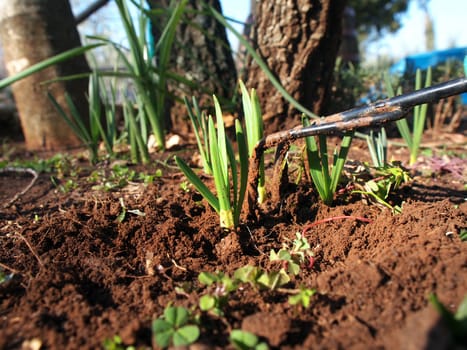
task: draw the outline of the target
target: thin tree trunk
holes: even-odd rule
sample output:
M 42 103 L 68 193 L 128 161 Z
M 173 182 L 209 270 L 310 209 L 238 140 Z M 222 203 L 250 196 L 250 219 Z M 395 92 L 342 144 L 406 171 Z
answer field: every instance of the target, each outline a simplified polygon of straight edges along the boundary
M 65 0 L 9 0 L 0 2 L 0 37 L 3 44 L 6 68 L 9 74 L 13 75 L 36 63 L 67 50 L 81 45 L 69 2 Z M 47 91 L 51 92 L 62 106 L 67 110 L 64 98 L 66 92 L 73 98 L 84 119 L 88 120 L 85 94 L 87 90 L 87 79 L 74 80 L 49 84 L 42 84 L 43 82 L 65 76 L 89 71 L 88 65 L 84 57 L 78 57 L 32 75 L 14 84 L 12 88 L 20 118 L 27 148 L 31 150 L 55 150 L 78 146 L 81 142 L 61 118 L 47 97 Z
M 251 34 L 251 39 L 255 44 L 258 52 L 267 63 L 269 67 L 289 93 L 303 105 L 318 115 L 322 113 L 325 100 L 329 92 L 330 83 L 342 32 L 342 17 L 345 4 L 345 0 L 271 0 L 256 2 L 254 24 Z M 291 106 L 272 85 L 257 64 L 250 60 L 248 72 L 247 88 L 256 88 L 261 102 L 265 121 L 267 133 L 274 132 L 286 127 L 294 126 L 300 123 L 300 113 Z

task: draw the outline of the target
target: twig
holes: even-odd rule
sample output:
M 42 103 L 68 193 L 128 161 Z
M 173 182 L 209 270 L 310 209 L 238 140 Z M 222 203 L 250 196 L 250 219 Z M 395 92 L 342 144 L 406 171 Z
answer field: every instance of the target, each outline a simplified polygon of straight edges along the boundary
M 4 205 L 4 208 L 8 208 L 10 206 L 20 197 L 30 190 L 31 188 L 35 183 L 38 177 L 38 173 L 34 170 L 30 168 L 20 168 L 10 167 L 6 167 L 2 169 L 0 169 L 0 173 L 14 172 L 19 173 L 27 173 L 33 176 L 33 178 L 26 188 L 22 191 L 21 192 L 16 194 L 13 198 Z
M 20 274 L 20 271 L 10 267 L 2 263 L 0 263 L 0 267 L 4 269 L 5 270 L 7 270 L 15 274 Z
M 170 257 L 170 256 L 167 252 L 167 256 L 170 260 L 171 259 L 171 261 L 175 267 L 183 271 L 187 272 L 188 270 L 188 269 L 180 265 L 178 265 L 176 261 L 174 261 L 176 260 Z
M 37 260 L 40 266 L 43 267 L 44 265 L 42 261 L 34 249 L 29 242 L 24 236 L 17 232 L 14 233 L 19 236 L 25 243 L 31 252 Z

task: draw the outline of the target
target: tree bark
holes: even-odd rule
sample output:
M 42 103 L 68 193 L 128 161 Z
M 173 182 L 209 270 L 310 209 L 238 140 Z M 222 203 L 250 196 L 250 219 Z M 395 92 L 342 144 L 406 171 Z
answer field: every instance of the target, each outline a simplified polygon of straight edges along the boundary
M 79 36 L 69 2 L 65 0 L 9 0 L 0 2 L 0 38 L 3 43 L 5 62 L 9 75 L 13 75 L 36 63 L 67 50 L 81 45 Z M 73 80 L 48 84 L 40 84 L 46 81 L 69 75 L 90 71 L 86 59 L 82 56 L 48 68 L 32 75 L 14 84 L 12 88 L 20 118 L 26 146 L 30 150 L 55 150 L 78 146 L 82 143 L 62 119 L 47 97 L 47 91 L 51 92 L 64 109 L 68 110 L 64 98 L 66 92 L 72 97 L 84 120 L 88 120 L 86 95 L 88 83 L 87 79 Z
M 186 9 L 185 14 L 176 31 L 176 36 L 171 55 L 171 70 L 196 84 L 198 88 L 190 88 L 184 84 L 171 82 L 168 89 L 178 98 L 196 96 L 201 105 L 212 104 L 212 95 L 215 94 L 221 100 L 232 97 L 237 81 L 237 75 L 231 49 L 228 42 L 225 28 L 212 17 L 203 12 L 203 2 L 196 0 L 189 0 Z M 172 121 L 172 131 L 186 133 L 189 128 L 189 123 L 186 117 L 187 113 L 184 105 L 180 103 L 173 103 L 170 108 L 170 113 Z M 152 8 L 167 8 L 170 2 L 169 0 L 147 0 Z M 163 28 L 160 24 L 153 24 L 153 33 L 156 43 Z M 214 7 L 217 11 L 221 12 L 220 0 L 208 0 L 204 2 Z
M 319 115 L 325 112 L 323 108 L 330 88 L 330 83 L 342 33 L 342 16 L 346 0 L 271 0 L 271 1 L 256 1 L 254 24 L 251 33 L 251 39 L 259 53 L 287 91 L 304 106 Z M 262 107 L 266 133 L 269 133 L 300 124 L 300 113 L 293 108 L 280 94 L 273 86 L 257 64 L 250 59 L 248 70 L 247 88 L 256 88 Z

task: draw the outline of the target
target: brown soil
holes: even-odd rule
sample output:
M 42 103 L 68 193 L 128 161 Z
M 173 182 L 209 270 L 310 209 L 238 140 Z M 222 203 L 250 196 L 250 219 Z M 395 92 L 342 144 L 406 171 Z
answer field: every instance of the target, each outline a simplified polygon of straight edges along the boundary
M 100 349 L 104 339 L 120 335 L 125 344 L 143 348 L 152 348 L 151 321 L 162 314 L 169 303 L 193 308 L 205 290 L 196 280 L 201 271 L 222 271 L 230 275 L 239 267 L 248 264 L 270 269 L 278 268 L 268 260 L 270 250 L 279 248 L 309 224 L 319 220 L 344 215 L 368 218 L 371 222 L 337 219 L 309 228 L 306 235 L 316 254 L 314 266 L 302 266 L 301 272 L 285 287 L 297 288 L 301 285 L 317 290 L 309 308 L 289 305 L 285 291 L 258 290 L 247 285 L 230 295 L 222 318 L 206 313 L 201 314 L 201 336 L 192 349 L 229 348 L 228 336 L 230 329 L 241 328 L 259 335 L 272 349 L 448 349 L 449 333 L 427 298 L 433 291 L 450 310 L 455 310 L 467 292 L 467 246 L 457 235 L 467 228 L 466 219 L 467 211 L 465 178 L 438 166 L 429 177 L 420 173 L 393 195 L 395 203 L 404 203 L 402 214 L 394 215 L 373 205 L 364 204 L 357 196 L 341 195 L 333 208 L 320 204 L 306 179 L 293 185 L 294 173 L 279 203 L 267 203 L 260 213 L 258 221 L 243 223 L 236 232 L 223 232 L 218 227 L 218 218 L 194 190 L 184 191 L 180 186 L 184 178 L 178 170 L 155 163 L 146 172 L 161 168 L 163 176 L 150 185 L 132 183 L 120 190 L 109 192 L 93 190 L 84 170 L 75 180 L 79 187 L 64 194 L 52 182 L 49 173 L 42 173 L 32 188 L 14 202 L 12 206 L 0 210 L 0 268 L 11 277 L 0 285 L 0 349 L 31 349 L 41 343 L 41 349 Z M 0 176 L 0 200 L 5 204 L 28 185 L 32 175 L 4 171 Z M 128 212 L 121 223 L 117 219 L 122 210 L 119 198 L 123 198 L 127 210 L 140 210 L 144 216 Z M 350 159 L 359 159 L 359 146 L 355 144 Z M 394 158 L 405 157 L 392 150 Z M 164 154 L 160 159 L 171 159 L 171 154 Z M 181 285 L 186 292 L 176 292 Z M 465 159 L 460 168 L 465 169 Z

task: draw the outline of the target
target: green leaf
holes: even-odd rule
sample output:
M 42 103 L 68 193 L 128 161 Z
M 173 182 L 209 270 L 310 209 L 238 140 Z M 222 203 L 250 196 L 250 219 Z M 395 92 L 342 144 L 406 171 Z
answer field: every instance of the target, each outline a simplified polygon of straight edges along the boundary
M 185 308 L 181 307 L 169 307 L 164 310 L 164 316 L 167 322 L 171 323 L 174 327 L 179 327 L 187 322 L 189 314 L 187 310 Z
M 274 288 L 280 287 L 290 282 L 290 278 L 283 268 L 279 271 L 275 271 L 267 273 L 262 274 L 258 279 L 258 283 L 272 290 L 276 289 Z
M 207 286 L 209 286 L 219 281 L 220 279 L 218 275 L 218 274 L 211 273 L 207 272 L 201 272 L 198 276 L 198 278 L 199 282 Z
M 171 340 L 175 331 L 172 324 L 164 320 L 160 319 L 157 319 L 153 321 L 152 327 L 152 331 L 154 335 L 154 338 L 156 342 L 160 347 L 164 347 L 164 348 L 169 346 L 171 342 Z
M 223 127 L 224 123 L 223 124 L 222 114 L 220 114 L 220 119 L 217 120 L 218 128 L 218 137 L 216 134 L 213 119 L 209 117 L 209 144 L 213 170 L 213 174 L 220 210 L 219 209 L 220 226 L 224 228 L 233 228 L 234 224 L 230 201 L 230 192 L 228 168 L 228 162 L 227 147 L 225 137 L 225 132 Z
M 334 165 L 331 174 L 331 178 L 330 191 L 333 196 L 337 189 L 347 157 L 353 138 L 354 132 L 352 131 L 345 134 L 342 140 L 339 151 L 337 160 Z
M 235 348 L 241 350 L 245 350 L 254 349 L 258 343 L 258 337 L 252 333 L 247 331 L 244 331 L 239 329 L 236 329 L 232 330 L 229 337 L 230 341 Z
M 176 331 L 173 335 L 173 344 L 175 347 L 180 346 L 188 345 L 194 343 L 198 338 L 200 334 L 200 331 L 197 325 L 188 325 L 183 327 L 182 327 Z
M 248 175 L 248 169 L 249 165 L 248 160 L 248 154 L 247 145 L 244 133 L 240 123 L 237 119 L 235 123 L 236 131 L 236 137 L 238 149 L 240 165 L 240 186 L 238 190 L 236 203 L 234 207 L 235 213 L 235 220 L 237 225 L 240 217 L 246 192 L 247 187 Z
M 316 293 L 316 289 L 308 289 L 300 286 L 300 290 L 297 294 L 290 296 L 288 300 L 291 305 L 295 305 L 300 304 L 304 307 L 307 308 L 309 307 L 311 301 L 311 297 Z
M 193 97 L 193 109 L 186 97 L 184 97 L 184 101 L 188 112 L 189 117 L 193 126 L 195 136 L 197 141 L 198 149 L 200 153 L 203 164 L 204 170 L 206 174 L 212 174 L 212 167 L 209 152 L 208 140 L 206 126 L 205 115 L 201 113 L 195 97 Z
M 200 309 L 203 311 L 209 311 L 215 308 L 216 304 L 216 298 L 210 295 L 204 295 L 200 298 L 199 303 Z
M 21 72 L 14 75 L 10 77 L 0 80 L 0 90 L 24 78 L 51 66 L 65 61 L 69 59 L 83 54 L 88 51 L 103 45 L 105 45 L 101 43 L 77 47 L 72 49 L 71 49 L 47 59 L 40 62 L 29 67 Z
M 175 160 L 178 166 L 187 178 L 195 187 L 200 193 L 208 202 L 215 211 L 219 213 L 220 211 L 220 206 L 219 201 L 213 193 L 209 189 L 193 171 L 181 158 L 175 156 Z
M 257 280 L 261 275 L 261 271 L 258 267 L 249 265 L 245 265 L 245 266 L 238 268 L 234 273 L 234 278 L 244 283 L 249 283 L 256 284 Z
M 463 300 L 459 306 L 454 316 L 456 320 L 461 321 L 463 321 L 467 320 L 467 296 L 466 294 Z

